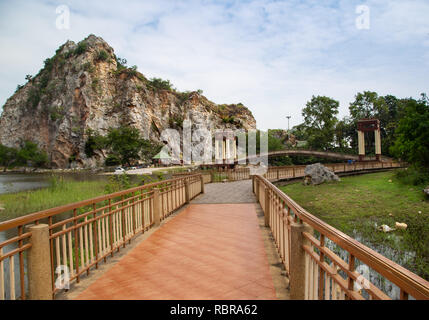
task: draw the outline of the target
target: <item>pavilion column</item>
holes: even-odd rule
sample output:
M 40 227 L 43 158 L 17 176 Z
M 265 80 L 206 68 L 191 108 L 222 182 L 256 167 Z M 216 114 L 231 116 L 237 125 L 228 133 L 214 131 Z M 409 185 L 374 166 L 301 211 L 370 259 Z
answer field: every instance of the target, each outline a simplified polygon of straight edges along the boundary
M 361 162 L 364 158 L 365 154 L 365 147 L 364 132 L 359 130 L 358 133 L 358 141 L 359 155 L 359 159 Z
M 381 161 L 381 137 L 380 130 L 379 128 L 374 132 L 375 140 L 375 152 L 377 160 L 377 161 Z

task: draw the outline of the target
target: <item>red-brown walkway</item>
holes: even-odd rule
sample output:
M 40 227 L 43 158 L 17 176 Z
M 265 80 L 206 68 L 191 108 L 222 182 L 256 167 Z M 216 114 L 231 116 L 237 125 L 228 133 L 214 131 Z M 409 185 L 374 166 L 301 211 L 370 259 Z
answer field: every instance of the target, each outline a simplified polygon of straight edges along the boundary
M 147 239 L 143 241 L 125 256 L 115 265 L 80 294 L 76 299 L 277 299 L 270 272 L 261 232 L 259 227 L 254 203 L 245 204 L 192 204 L 162 226 Z

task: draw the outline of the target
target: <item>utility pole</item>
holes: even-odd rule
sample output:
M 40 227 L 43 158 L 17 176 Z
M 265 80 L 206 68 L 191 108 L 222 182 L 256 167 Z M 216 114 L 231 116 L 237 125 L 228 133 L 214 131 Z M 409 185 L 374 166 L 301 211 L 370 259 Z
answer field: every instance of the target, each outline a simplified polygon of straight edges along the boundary
M 288 120 L 288 133 L 289 131 L 289 118 L 290 120 L 291 116 L 286 116 L 286 117 Z

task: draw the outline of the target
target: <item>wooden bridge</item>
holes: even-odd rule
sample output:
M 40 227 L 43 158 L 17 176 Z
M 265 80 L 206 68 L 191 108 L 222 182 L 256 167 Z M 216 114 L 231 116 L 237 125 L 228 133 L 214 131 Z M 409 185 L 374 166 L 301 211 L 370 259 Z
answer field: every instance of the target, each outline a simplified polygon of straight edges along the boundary
M 0 232 L 8 231 L 11 236 L 0 244 L 0 299 L 48 299 L 57 298 L 80 299 L 332 299 L 429 299 L 429 282 L 421 278 L 325 223 L 306 211 L 270 182 L 274 180 L 303 177 L 303 166 L 272 167 L 263 175 L 251 175 L 248 169 L 227 170 L 224 174 L 232 183 L 211 183 L 214 176 L 213 172 L 201 172 L 127 190 L 64 206 L 43 211 L 0 223 Z M 356 172 L 395 168 L 399 163 L 386 163 L 332 164 L 331 169 L 337 172 Z M 365 265 L 378 275 L 382 281 L 374 281 L 374 277 L 364 278 L 356 271 L 360 265 Z M 399 290 L 397 296 L 387 292 L 380 284 L 385 282 L 390 283 Z M 70 282 L 70 292 L 64 293 L 63 286 Z M 274 265 L 280 265 L 283 270 L 275 270 Z

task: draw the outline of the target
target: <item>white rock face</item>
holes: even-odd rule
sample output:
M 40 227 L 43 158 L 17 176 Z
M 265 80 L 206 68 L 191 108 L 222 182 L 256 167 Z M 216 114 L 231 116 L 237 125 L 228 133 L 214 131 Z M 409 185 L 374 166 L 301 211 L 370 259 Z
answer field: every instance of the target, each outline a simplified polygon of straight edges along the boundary
M 340 181 L 340 178 L 334 173 L 332 171 L 321 164 L 319 163 L 318 163 L 310 165 L 306 166 L 306 167 L 304 171 L 305 177 L 304 181 L 305 185 L 310 183 L 314 185 L 318 185 L 323 183 L 327 181 Z
M 144 138 L 159 142 L 161 132 L 167 128 L 177 129 L 181 133 L 183 120 L 188 119 L 192 121 L 192 130 L 205 127 L 212 132 L 216 129 L 226 128 L 237 129 L 256 129 L 256 122 L 251 112 L 241 104 L 218 105 L 208 100 L 197 92 L 183 94 L 178 92 L 154 88 L 142 74 L 131 69 L 119 70 L 114 54 L 114 50 L 101 38 L 91 35 L 78 44 L 69 41 L 62 45 L 41 71 L 7 100 L 0 118 L 0 143 L 12 147 L 17 147 L 24 140 L 30 140 L 36 143 L 49 154 L 52 167 L 66 168 L 70 166 L 70 158 L 74 159 L 78 167 L 92 167 L 103 163 L 106 155 L 99 151 L 95 157 L 88 159 L 84 151 L 89 129 L 105 134 L 109 128 L 124 125 L 132 126 L 138 129 Z M 87 44 L 85 51 L 77 54 L 76 50 L 81 43 Z M 100 59 L 98 54 L 103 51 L 107 53 L 107 59 Z

